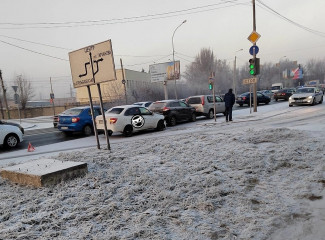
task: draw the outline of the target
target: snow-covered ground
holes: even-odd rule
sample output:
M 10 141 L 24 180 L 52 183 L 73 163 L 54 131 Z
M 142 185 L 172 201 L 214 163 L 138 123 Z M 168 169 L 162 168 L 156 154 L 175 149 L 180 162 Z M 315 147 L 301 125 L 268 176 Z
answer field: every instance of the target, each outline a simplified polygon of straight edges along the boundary
M 163 132 L 135 136 L 128 139 L 120 138 L 111 142 L 112 151 L 90 147 L 96 145 L 93 137 L 67 142 L 65 146 L 69 145 L 68 152 L 52 152 L 58 149 L 66 149 L 60 143 L 36 149 L 41 155 L 19 156 L 24 152 L 16 151 L 17 158 L 7 153 L 8 159 L 0 160 L 1 167 L 45 156 L 62 160 L 88 162 L 89 172 L 86 176 L 48 188 L 37 188 L 14 185 L 0 178 L 0 239 L 175 239 L 324 239 L 324 201 L 320 199 L 324 193 L 325 177 L 324 136 L 325 124 L 322 119 L 325 112 L 325 105 L 288 108 L 287 102 L 268 106 L 259 107 L 257 113 L 249 114 L 249 108 L 234 112 L 234 123 L 225 123 L 223 118 L 218 118 L 216 123 L 212 120 L 180 125 Z M 73 146 L 84 148 L 72 151 Z M 303 230 L 294 228 L 304 225 Z M 105 143 L 103 135 L 100 142 Z

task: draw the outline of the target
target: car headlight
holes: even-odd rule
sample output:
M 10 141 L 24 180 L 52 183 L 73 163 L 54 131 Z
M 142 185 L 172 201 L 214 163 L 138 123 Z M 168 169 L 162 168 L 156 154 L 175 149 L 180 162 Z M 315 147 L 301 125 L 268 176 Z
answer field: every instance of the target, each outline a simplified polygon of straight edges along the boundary
M 312 96 L 308 96 L 308 99 L 312 99 L 314 97 Z
M 290 95 L 289 100 L 292 100 L 292 97 Z

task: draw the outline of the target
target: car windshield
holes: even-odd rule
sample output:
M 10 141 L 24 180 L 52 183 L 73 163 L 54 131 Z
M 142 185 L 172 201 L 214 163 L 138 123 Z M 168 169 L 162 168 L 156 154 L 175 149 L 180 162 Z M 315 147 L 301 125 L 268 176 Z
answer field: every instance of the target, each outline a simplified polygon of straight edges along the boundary
M 156 102 L 152 103 L 149 107 L 149 110 L 158 109 L 159 109 L 163 108 L 166 104 L 166 102 Z
M 272 90 L 279 90 L 280 88 L 280 86 L 272 86 Z
M 116 107 L 114 108 L 112 108 L 105 112 L 107 113 L 120 114 L 124 109 L 125 108 Z
M 74 109 L 69 109 L 61 113 L 63 115 L 78 115 L 84 110 L 82 109 L 72 108 Z
M 314 88 L 299 88 L 297 91 L 297 93 L 314 93 Z
M 193 98 L 189 98 L 187 102 L 189 104 L 201 104 L 201 98 L 199 97 L 191 97 Z

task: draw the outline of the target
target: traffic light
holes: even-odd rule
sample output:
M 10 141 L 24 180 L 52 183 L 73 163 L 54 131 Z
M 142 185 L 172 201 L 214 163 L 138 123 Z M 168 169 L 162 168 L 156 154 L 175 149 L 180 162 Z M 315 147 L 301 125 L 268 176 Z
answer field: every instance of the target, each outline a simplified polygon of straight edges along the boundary
M 250 75 L 254 76 L 259 74 L 260 72 L 260 59 L 258 58 L 253 58 L 249 60 L 249 71 Z
M 255 62 L 255 58 L 254 60 L 253 58 L 249 60 L 249 71 L 250 75 L 254 75 L 252 76 L 256 75 Z
M 209 90 L 213 90 L 213 81 L 211 80 L 209 80 Z

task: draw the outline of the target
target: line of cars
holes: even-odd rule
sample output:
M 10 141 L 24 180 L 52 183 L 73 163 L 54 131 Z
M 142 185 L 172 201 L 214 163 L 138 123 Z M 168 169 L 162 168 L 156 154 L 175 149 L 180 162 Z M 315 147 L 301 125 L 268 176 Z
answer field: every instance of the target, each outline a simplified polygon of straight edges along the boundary
M 164 100 L 152 102 L 140 102 L 129 105 L 116 106 L 106 111 L 105 112 L 106 125 L 108 130 L 108 134 L 111 135 L 114 133 L 121 133 L 125 136 L 132 136 L 133 133 L 150 129 L 155 129 L 159 131 L 164 130 L 166 126 L 174 126 L 178 123 L 186 121 L 195 122 L 197 116 L 205 116 L 208 118 L 213 118 L 213 97 L 209 95 L 200 95 L 187 98 L 185 101 L 179 100 Z M 58 129 L 68 135 L 74 132 L 81 132 L 85 135 L 90 135 L 94 133 L 94 128 L 91 115 L 90 107 L 78 107 L 69 109 L 58 115 L 54 120 L 54 128 L 56 125 Z M 97 130 L 100 132 L 104 132 L 104 120 L 99 107 L 95 105 L 94 109 L 95 113 Z M 216 113 L 225 113 L 225 107 L 223 99 L 217 95 L 215 99 L 216 105 Z
M 166 125 L 173 126 L 180 122 L 186 121 L 195 122 L 197 116 L 204 116 L 210 119 L 214 117 L 214 114 L 225 114 L 225 103 L 221 97 L 216 95 L 214 100 L 212 95 L 199 95 L 189 97 L 183 100 L 164 100 L 152 102 L 138 102 L 131 105 L 127 105 L 117 106 L 105 111 L 106 124 L 109 136 L 115 133 L 121 133 L 125 136 L 132 136 L 133 133 L 150 129 L 155 129 L 159 131 L 164 130 Z M 81 132 L 87 136 L 94 133 L 94 129 L 90 109 L 89 107 L 77 107 L 65 111 L 58 116 L 57 125 L 58 129 L 68 135 L 74 132 Z M 276 102 L 280 99 L 289 100 L 289 106 L 301 104 L 310 104 L 321 103 L 323 100 L 323 95 L 321 91 L 314 88 L 312 97 L 306 95 L 310 88 L 300 88 L 295 93 L 295 89 L 283 89 L 273 96 Z M 253 102 L 253 93 L 246 92 L 237 97 L 236 102 L 239 106 L 248 105 Z M 95 106 L 94 109 L 97 129 L 100 133 L 104 131 L 104 120 L 99 106 Z M 257 105 L 263 103 L 268 105 L 271 101 L 271 97 L 267 96 L 268 92 L 257 92 Z M 300 92 L 304 92 L 305 96 L 300 95 L 298 100 L 295 94 L 300 94 Z M 216 107 L 214 111 L 214 101 Z M 306 100 L 301 99 L 306 98 Z

